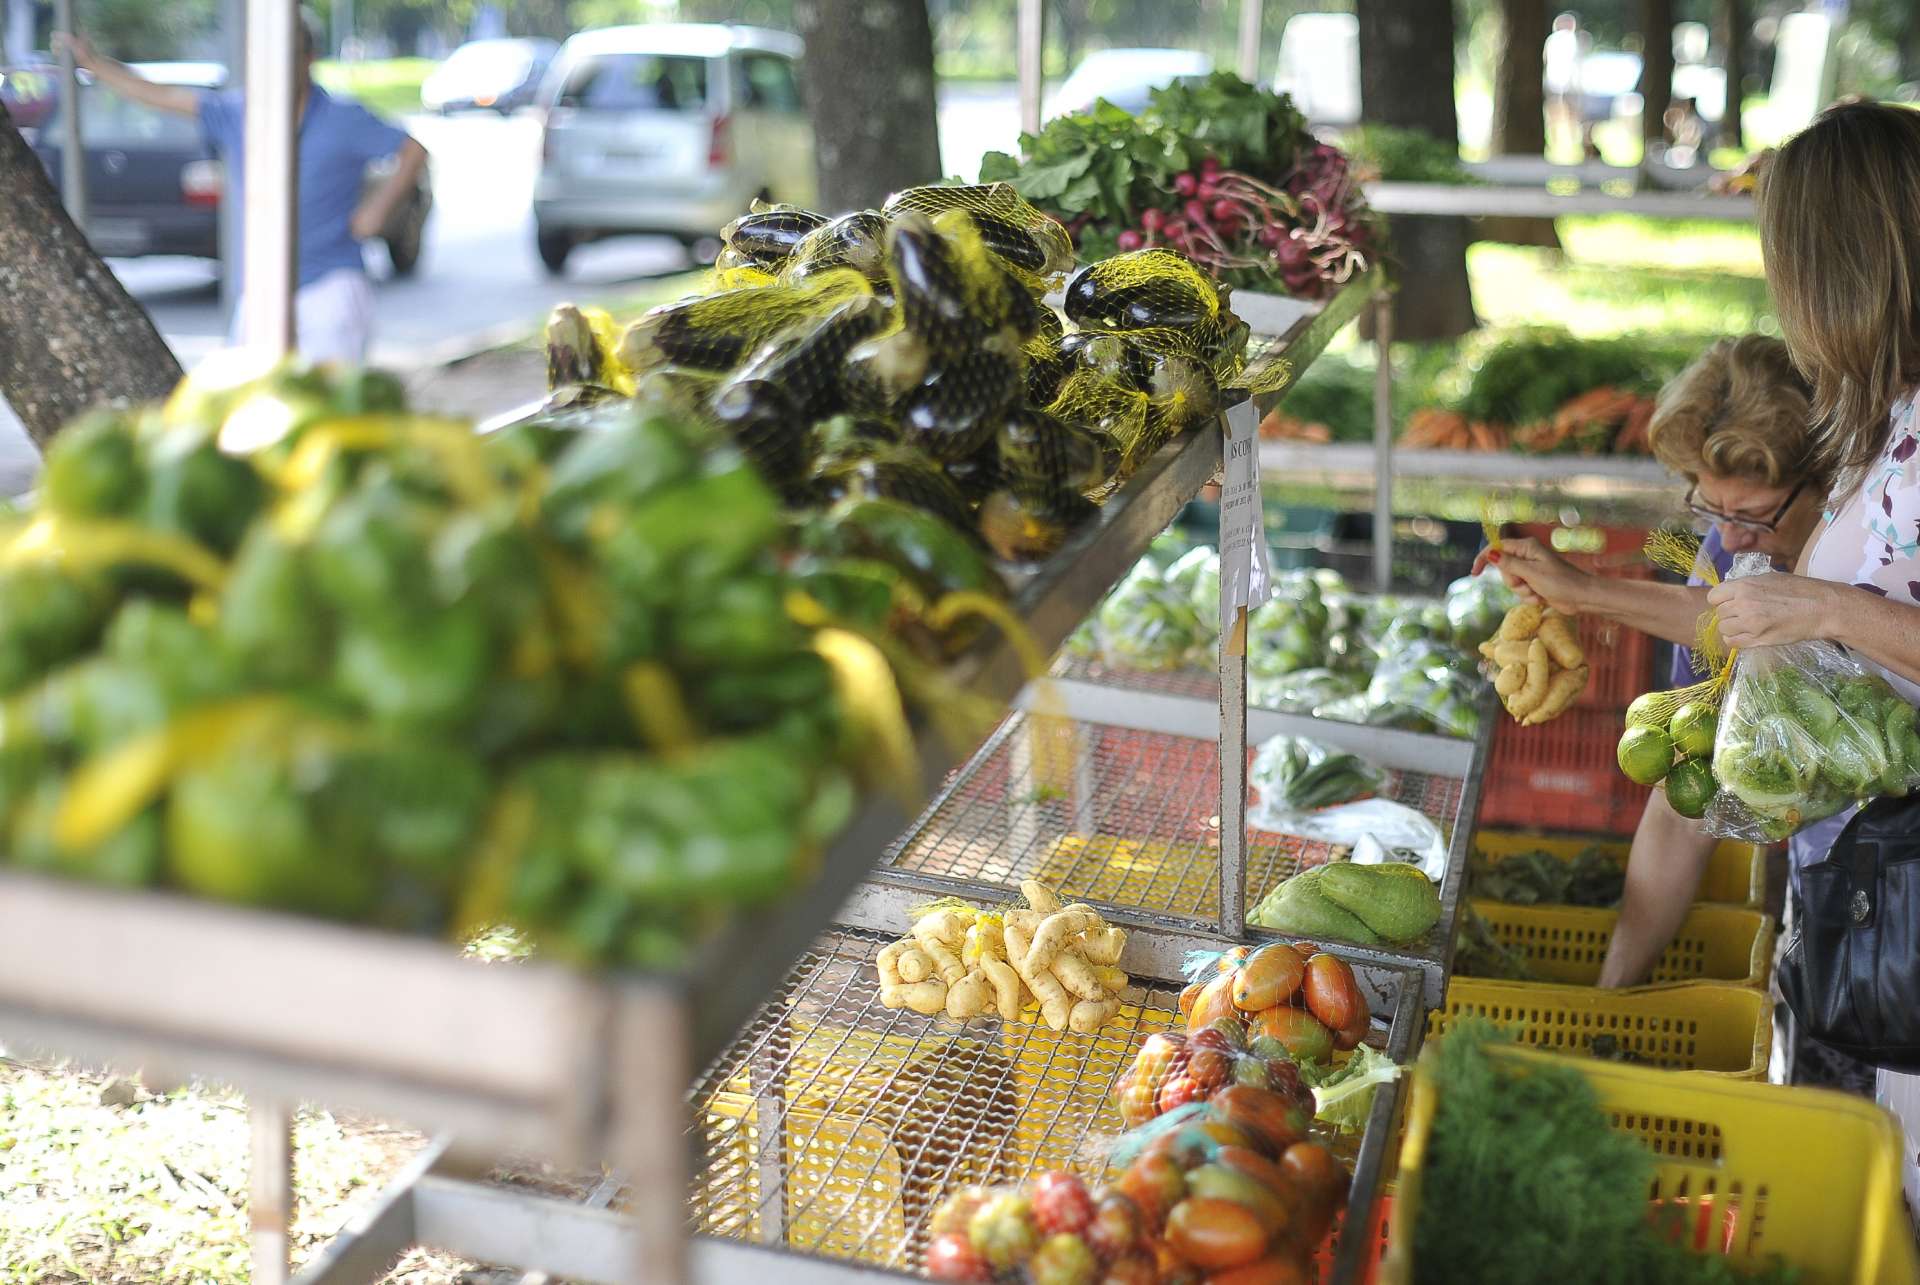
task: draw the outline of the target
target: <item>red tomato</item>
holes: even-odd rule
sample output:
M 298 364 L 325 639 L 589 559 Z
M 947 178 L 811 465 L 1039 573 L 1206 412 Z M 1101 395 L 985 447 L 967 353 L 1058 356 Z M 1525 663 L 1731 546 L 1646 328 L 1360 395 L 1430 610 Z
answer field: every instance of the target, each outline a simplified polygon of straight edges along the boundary
M 1150 1257 L 1134 1254 L 1119 1259 L 1111 1263 L 1099 1285 L 1158 1285 L 1158 1274 L 1154 1260 Z
M 1203 1096 L 1198 1085 L 1184 1069 L 1178 1073 L 1169 1075 L 1163 1083 L 1157 1102 L 1159 1113 L 1164 1114 Z
M 1295 1184 L 1276 1163 L 1252 1149 L 1237 1147 L 1224 1147 L 1215 1155 L 1215 1162 L 1251 1177 L 1274 1192 L 1291 1209 L 1300 1202 L 1300 1194 Z
M 992 1273 L 986 1262 L 975 1250 L 965 1234 L 949 1232 L 935 1237 L 931 1242 L 926 1253 L 925 1268 L 928 1277 L 935 1280 L 959 1282 L 988 1282 L 992 1280 Z
M 1070 1172 L 1053 1171 L 1041 1175 L 1035 1182 L 1031 1198 L 1034 1222 L 1043 1236 L 1051 1236 L 1063 1233 L 1079 1234 L 1085 1231 L 1094 1218 L 1093 1202 L 1082 1180 Z
M 1112 1261 L 1132 1252 L 1140 1240 L 1141 1222 L 1138 1208 L 1130 1198 L 1111 1189 L 1103 1189 L 1095 1206 L 1092 1220 L 1085 1233 L 1090 1248 L 1103 1260 Z
M 1228 1082 L 1231 1077 L 1233 1068 L 1233 1057 L 1230 1053 L 1211 1048 L 1204 1048 L 1193 1054 L 1190 1060 L 1187 1073 L 1201 1091 L 1202 1096 Z
M 1214 1109 L 1262 1144 L 1263 1148 L 1276 1155 L 1306 1137 L 1311 1118 L 1295 1102 L 1276 1093 L 1251 1087 L 1235 1085 L 1218 1091 L 1210 1101 Z
M 1265 1251 L 1268 1235 L 1253 1211 L 1233 1201 L 1212 1197 L 1191 1197 L 1176 1204 L 1167 1218 L 1166 1244 L 1186 1262 L 1207 1270 L 1232 1267 L 1258 1259 Z
M 1142 1229 L 1157 1230 L 1173 1205 L 1183 1197 L 1185 1190 L 1183 1169 L 1165 1153 L 1149 1151 L 1135 1160 L 1122 1175 L 1118 1184 L 1121 1193 L 1131 1200 L 1140 1213 Z
M 1223 1147 L 1251 1148 L 1255 1145 L 1254 1141 L 1246 1131 L 1227 1120 L 1214 1118 L 1201 1121 L 1194 1127 Z
M 1307 1007 L 1320 1022 L 1333 1031 L 1344 1030 L 1353 1024 L 1356 1014 L 1366 1012 L 1367 1003 L 1350 966 L 1332 954 L 1321 953 L 1314 956 L 1308 963 L 1302 989 Z
M 1296 951 L 1288 943 L 1271 943 L 1253 952 L 1236 974 L 1233 998 L 1236 1007 L 1247 1012 L 1256 1012 L 1289 1001 L 1301 985 L 1304 969 Z

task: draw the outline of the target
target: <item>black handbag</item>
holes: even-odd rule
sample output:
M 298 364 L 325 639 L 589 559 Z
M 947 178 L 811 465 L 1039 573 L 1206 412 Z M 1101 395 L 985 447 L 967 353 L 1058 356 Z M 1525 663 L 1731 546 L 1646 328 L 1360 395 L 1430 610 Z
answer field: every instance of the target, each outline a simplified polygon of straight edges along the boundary
M 1779 969 L 1778 987 L 1792 1010 L 1800 1030 L 1818 1042 L 1868 1064 L 1893 1071 L 1920 1072 L 1920 794 L 1878 799 L 1867 804 L 1852 818 L 1824 860 L 1800 869 L 1803 915 Z

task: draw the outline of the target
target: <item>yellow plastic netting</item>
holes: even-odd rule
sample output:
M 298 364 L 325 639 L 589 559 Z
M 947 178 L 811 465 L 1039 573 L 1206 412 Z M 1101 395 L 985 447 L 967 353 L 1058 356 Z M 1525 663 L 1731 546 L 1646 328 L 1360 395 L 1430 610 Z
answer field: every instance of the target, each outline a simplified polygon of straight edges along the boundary
M 1693 646 L 1695 672 L 1708 675 L 1701 683 L 1667 692 L 1648 694 L 1635 703 L 1636 718 L 1665 726 L 1684 705 L 1696 702 L 1718 710 L 1726 692 L 1737 650 L 1726 648 L 1720 634 L 1717 611 L 1710 610 L 1699 616 Z M 1697 535 L 1679 528 L 1662 528 L 1651 533 L 1644 547 L 1647 557 L 1658 566 L 1680 576 L 1698 576 L 1709 585 L 1720 584 L 1720 575 L 1711 562 L 1701 556 L 1701 540 Z
M 965 214 L 987 247 L 1039 292 L 1073 267 L 1072 241 L 1062 225 L 1027 202 L 1010 184 L 1002 182 L 982 185 L 940 185 L 909 188 L 890 196 L 881 213 L 892 218 L 902 212 L 915 212 L 935 217 L 958 211 Z

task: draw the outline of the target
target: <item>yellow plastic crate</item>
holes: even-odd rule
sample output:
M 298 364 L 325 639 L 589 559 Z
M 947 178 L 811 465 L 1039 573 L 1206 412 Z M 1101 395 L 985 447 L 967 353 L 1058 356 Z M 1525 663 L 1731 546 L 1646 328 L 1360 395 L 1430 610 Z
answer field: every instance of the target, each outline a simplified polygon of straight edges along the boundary
M 1717 845 L 1700 882 L 1696 902 L 1733 905 L 1755 911 L 1763 911 L 1767 892 L 1765 846 L 1726 840 Z M 1512 831 L 1484 830 L 1476 832 L 1473 846 L 1495 863 L 1523 851 L 1544 850 L 1567 861 L 1589 846 L 1595 846 L 1624 868 L 1632 845 L 1628 842 L 1592 841 L 1574 838 L 1546 838 Z
M 1557 982 L 1579 986 L 1596 984 L 1619 911 L 1561 906 L 1517 906 L 1476 898 L 1470 901 L 1473 911 L 1488 921 L 1501 941 L 1522 951 L 1529 966 Z M 1696 904 L 1688 913 L 1674 939 L 1655 966 L 1651 980 L 1656 983 L 1702 980 L 1726 981 L 1766 989 L 1770 972 L 1774 926 L 1771 916 L 1745 909 L 1711 904 Z
M 1764 1080 L 1771 1050 L 1772 1030 L 1769 995 L 1752 987 L 1718 982 L 1691 982 L 1615 990 L 1458 977 L 1451 980 L 1443 1006 L 1429 1013 L 1429 1036 L 1443 1035 L 1464 1012 L 1479 1013 L 1498 1025 L 1518 1028 L 1518 1042 L 1553 1052 L 1588 1053 L 1594 1036 L 1613 1035 L 1625 1051 L 1647 1058 L 1659 1067 L 1750 1080 Z
M 1920 1270 L 1901 1192 L 1901 1135 L 1891 1115 L 1862 1099 L 1830 1091 L 1787 1088 L 1588 1061 L 1576 1064 L 1596 1089 L 1614 1127 L 1635 1131 L 1660 1158 L 1651 1199 L 1689 1204 L 1698 1210 L 1696 1247 L 1724 1252 L 1735 1268 L 1758 1266 L 1774 1253 L 1801 1271 L 1801 1285 L 1916 1285 Z M 1425 1074 L 1415 1073 L 1381 1278 L 1384 1285 L 1409 1285 L 1414 1276 L 1413 1241 L 1420 1208 L 1424 1155 L 1441 1093 Z M 1531 1050 L 1495 1049 L 1495 1056 L 1526 1060 L 1546 1056 Z

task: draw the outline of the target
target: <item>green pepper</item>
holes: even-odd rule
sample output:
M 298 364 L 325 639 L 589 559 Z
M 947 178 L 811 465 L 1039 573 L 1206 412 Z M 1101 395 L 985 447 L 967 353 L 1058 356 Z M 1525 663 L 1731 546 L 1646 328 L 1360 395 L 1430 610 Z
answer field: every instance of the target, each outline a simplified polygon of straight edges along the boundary
M 167 806 L 166 847 L 169 878 L 189 892 L 218 900 L 347 918 L 364 916 L 374 902 L 378 881 L 369 852 L 329 840 L 311 816 L 308 797 L 296 786 L 293 770 L 273 748 L 241 740 L 206 760 L 189 764 L 175 777 Z M 312 772 L 311 764 L 302 764 L 302 777 Z
M 124 665 L 137 667 L 148 673 L 164 695 L 168 709 L 177 711 L 190 705 L 238 695 L 241 677 L 213 630 L 193 622 L 179 609 L 144 598 L 129 598 L 109 626 L 103 640 L 103 654 Z
M 145 520 L 155 527 L 176 532 L 203 543 L 224 557 L 232 554 L 264 502 L 266 487 L 258 472 L 244 461 L 223 453 L 210 444 L 204 444 L 176 458 L 156 459 L 152 469 L 145 506 Z
M 55 672 L 25 700 L 42 735 L 51 742 L 71 746 L 85 756 L 105 751 L 136 735 L 165 726 L 170 712 L 165 692 L 151 671 L 96 655 Z
M 690 594 L 675 606 L 670 618 L 670 640 L 676 652 L 696 663 L 749 665 L 775 657 L 798 646 L 801 632 L 784 610 L 781 579 L 770 573 L 748 574 L 702 587 L 706 591 Z
M 545 513 L 563 539 L 585 539 L 589 518 L 604 505 L 625 510 L 658 491 L 692 476 L 698 461 L 680 434 L 662 417 L 644 414 L 604 431 L 579 434 L 555 463 L 543 503 Z
M 125 515 L 134 508 L 146 487 L 147 479 L 132 429 L 123 412 L 105 410 L 92 413 L 63 429 L 48 450 L 41 481 L 44 506 L 61 515 L 77 517 L 108 517 Z
M 223 592 L 218 628 L 221 640 L 250 672 L 267 681 L 292 681 L 316 676 L 325 664 L 331 645 L 331 628 L 312 583 L 304 549 L 281 538 L 269 523 L 257 523 L 243 541 Z
M 340 687 L 377 718 L 403 724 L 442 727 L 457 725 L 469 715 L 488 666 L 488 638 L 477 611 L 458 605 L 435 613 L 425 620 L 404 625 L 355 623 L 342 630 L 335 673 Z
M 890 565 L 870 559 L 803 555 L 788 568 L 787 578 L 789 585 L 808 595 L 836 618 L 872 629 L 881 628 L 891 619 L 902 583 L 901 574 Z
M 316 531 L 311 554 L 315 582 L 345 617 L 360 622 L 391 622 L 415 618 L 433 606 L 431 563 L 428 556 L 429 518 L 419 505 L 403 497 L 395 487 L 379 484 L 361 488 L 335 505 Z
M 780 503 L 748 463 L 736 459 L 729 465 L 666 490 L 627 514 L 601 544 L 601 558 L 619 588 L 652 604 L 676 602 L 686 581 L 718 582 L 746 567 L 781 530 Z
M 831 728 L 837 715 L 831 671 L 822 657 L 810 649 L 795 650 L 759 666 L 729 666 L 707 676 L 698 689 L 699 702 L 709 725 L 720 732 L 733 733 L 757 729 L 788 713 L 801 713 L 813 724 Z M 831 738 L 815 737 L 816 743 Z
M 0 695 L 15 692 L 46 674 L 51 668 L 90 647 L 97 638 L 109 605 L 109 595 L 97 578 L 76 578 L 50 568 L 22 567 L 0 576 Z

